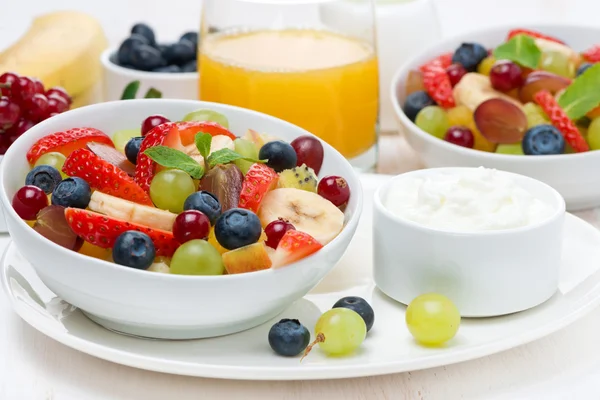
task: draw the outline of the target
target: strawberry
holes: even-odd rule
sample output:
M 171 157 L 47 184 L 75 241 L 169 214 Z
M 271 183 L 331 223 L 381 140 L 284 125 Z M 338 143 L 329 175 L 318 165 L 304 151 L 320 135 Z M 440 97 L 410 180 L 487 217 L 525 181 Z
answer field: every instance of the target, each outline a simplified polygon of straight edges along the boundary
M 508 34 L 507 41 L 518 35 L 522 34 L 530 37 L 535 38 L 543 39 L 564 45 L 565 43 L 561 40 L 541 33 L 536 31 L 525 29 L 512 29 Z
M 86 148 L 82 148 L 71 153 L 65 161 L 63 168 L 63 172 L 68 175 L 82 178 L 93 188 L 105 193 L 141 204 L 154 206 L 149 196 L 127 173 L 116 166 L 105 160 Z
M 132 230 L 138 231 L 146 234 L 150 237 L 154 244 L 157 256 L 164 256 L 171 257 L 180 244 L 174 237 L 172 233 L 121 220 L 91 211 L 73 208 L 65 208 L 65 214 L 66 220 L 70 227 L 75 233 L 86 241 L 96 246 L 103 248 L 112 248 L 117 237 L 124 232 Z
M 575 125 L 569 118 L 556 101 L 553 95 L 548 90 L 542 90 L 534 95 L 534 101 L 539 105 L 540 105 L 549 118 L 552 123 L 563 135 L 568 144 L 577 152 L 584 152 L 589 151 L 589 147 L 585 139 Z
M 448 68 L 452 63 L 452 59 L 453 53 L 449 52 L 441 55 L 426 63 L 422 66 L 420 68 L 431 66 L 435 66 L 440 67 L 444 69 Z
M 27 159 L 30 164 L 34 164 L 39 157 L 49 152 L 57 152 L 61 153 L 67 157 L 75 150 L 85 147 L 87 143 L 92 142 L 102 143 L 114 147 L 114 145 L 110 137 L 97 129 L 83 127 L 85 128 L 75 128 L 65 131 L 58 132 L 44 137 L 40 139 L 31 147 L 27 153 Z
M 149 192 L 150 184 L 155 173 L 156 163 L 143 152 L 152 146 L 162 145 L 182 150 L 182 148 L 179 136 L 179 131 L 175 123 L 165 123 L 155 127 L 149 131 L 142 142 L 138 156 L 135 171 L 135 181 L 144 191 Z
M 242 189 L 238 206 L 252 211 L 257 212 L 261 202 L 265 195 L 277 185 L 278 175 L 274 170 L 264 164 L 256 163 L 251 166 L 243 181 Z
M 587 61 L 593 63 L 600 62 L 600 45 L 595 45 L 590 48 L 582 53 L 583 58 Z
M 421 67 L 420 69 L 423 75 L 423 84 L 427 92 L 438 105 L 445 108 L 451 108 L 455 106 L 455 101 L 453 94 L 451 82 L 445 68 L 434 64 L 428 64 Z
M 210 134 L 212 136 L 225 135 L 235 141 L 236 136 L 227 129 L 215 122 L 203 121 L 187 121 L 177 123 L 182 144 L 185 146 L 195 143 L 195 137 L 197 133 L 201 132 Z
M 318 241 L 308 234 L 300 231 L 293 230 L 289 230 L 283 236 L 272 258 L 273 262 L 273 268 L 278 268 L 297 261 L 310 255 L 320 250 L 323 246 Z

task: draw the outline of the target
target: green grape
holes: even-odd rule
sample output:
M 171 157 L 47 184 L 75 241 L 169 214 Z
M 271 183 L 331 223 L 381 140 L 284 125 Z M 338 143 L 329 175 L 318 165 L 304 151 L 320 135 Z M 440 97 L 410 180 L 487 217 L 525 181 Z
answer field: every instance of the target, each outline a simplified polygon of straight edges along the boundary
M 211 110 L 205 109 L 202 109 L 191 112 L 184 116 L 183 121 L 208 121 L 215 122 L 220 125 L 226 128 L 229 128 L 228 120 L 226 116 L 217 112 Z
M 116 149 L 122 152 L 124 152 L 125 145 L 134 137 L 141 137 L 141 129 L 127 129 L 118 131 L 113 134 L 112 139 Z
M 527 118 L 528 125 L 528 129 L 538 125 L 543 125 L 549 123 L 549 119 L 540 106 L 532 102 L 528 102 L 523 106 L 523 110 Z
M 316 341 L 321 349 L 328 355 L 339 356 L 354 352 L 362 343 L 366 336 L 366 325 L 362 317 L 354 311 L 346 308 L 334 308 L 321 315 L 316 324 L 315 331 L 317 337 Z
M 496 153 L 502 154 L 513 155 L 524 155 L 524 154 L 521 143 L 516 143 L 514 144 L 499 144 L 496 149 Z
M 419 296 L 412 301 L 407 308 L 405 318 L 408 329 L 415 339 L 422 344 L 434 346 L 443 344 L 454 337 L 458 330 L 461 318 L 458 310 L 454 304 L 446 297 L 440 294 L 432 293 Z
M 570 60 L 568 56 L 560 52 L 556 51 L 547 51 L 543 52 L 540 60 L 540 69 L 562 76 L 569 78 L 575 78 L 576 69 L 574 63 Z
M 588 128 L 587 135 L 587 141 L 589 145 L 591 150 L 600 150 L 600 118 L 595 118 L 590 124 Z
M 243 139 L 236 139 L 234 142 L 234 150 L 241 155 L 249 158 L 258 159 L 258 155 L 259 151 L 257 147 L 253 142 Z M 233 162 L 241 171 L 245 175 L 253 164 L 254 163 L 249 161 L 243 160 L 237 160 Z
M 56 152 L 50 152 L 41 156 L 36 162 L 34 166 L 44 165 L 48 165 L 54 167 L 60 172 L 64 180 L 67 176 L 62 170 L 66 158 L 63 154 Z
M 150 184 L 150 196 L 156 207 L 178 214 L 182 212 L 184 203 L 188 196 L 196 191 L 196 187 L 192 178 L 186 172 L 175 169 L 170 169 L 161 171 L 155 175 Z
M 417 126 L 426 132 L 441 139 L 443 139 L 450 125 L 448 117 L 445 111 L 441 107 L 435 106 L 427 106 L 420 111 L 417 115 L 415 122 Z
M 222 275 L 225 270 L 221 255 L 214 247 L 205 240 L 195 239 L 182 244 L 176 251 L 171 259 L 170 270 L 170 274 L 191 275 Z

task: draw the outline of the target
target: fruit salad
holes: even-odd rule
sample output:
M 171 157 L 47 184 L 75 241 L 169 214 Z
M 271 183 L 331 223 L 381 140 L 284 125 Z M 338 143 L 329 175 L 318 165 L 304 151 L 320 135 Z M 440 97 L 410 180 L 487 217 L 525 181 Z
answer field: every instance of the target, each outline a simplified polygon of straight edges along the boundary
M 509 32 L 504 42 L 490 50 L 475 42 L 463 43 L 451 53 L 442 54 L 409 73 L 406 80 L 406 99 L 402 108 L 407 117 L 425 132 L 455 145 L 482 151 L 514 155 L 550 155 L 585 152 L 600 149 L 600 91 L 597 84 L 600 79 L 600 45 L 580 52 L 559 39 L 540 32 L 524 29 L 516 29 Z
M 243 273 L 282 267 L 315 253 L 330 242 L 342 231 L 345 222 L 344 209 L 351 195 L 347 181 L 338 175 L 318 178 L 324 157 L 323 145 L 313 136 L 300 136 L 290 143 L 249 129 L 243 137 L 237 137 L 228 128 L 226 116 L 210 110 L 198 110 L 186 115 L 181 122 L 173 122 L 161 115 L 152 115 L 142 121 L 141 128 L 114 132 L 112 136 L 92 127 L 77 127 L 48 135 L 35 142 L 26 155 L 31 168 L 12 200 L 13 209 L 41 235 L 67 249 L 132 268 L 164 273 L 191 275 L 215 275 Z

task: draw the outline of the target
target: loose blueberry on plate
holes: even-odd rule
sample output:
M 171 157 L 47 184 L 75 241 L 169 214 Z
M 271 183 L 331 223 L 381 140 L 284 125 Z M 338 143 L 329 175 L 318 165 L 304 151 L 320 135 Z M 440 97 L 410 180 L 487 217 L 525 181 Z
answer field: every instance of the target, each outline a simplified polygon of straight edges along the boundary
M 153 46 L 156 44 L 154 31 L 146 24 L 142 23 L 138 23 L 133 26 L 131 30 L 131 34 L 137 34 L 142 36 L 146 38 L 149 44 Z
M 477 66 L 488 56 L 488 52 L 486 48 L 479 44 L 475 43 L 462 43 L 460 47 L 455 51 L 452 57 L 452 62 L 460 64 L 469 72 L 473 72 L 477 70 Z
M 201 212 L 209 218 L 211 225 L 214 225 L 220 215 L 221 215 L 222 207 L 216 196 L 209 192 L 205 191 L 199 191 L 188 196 L 184 203 L 184 210 L 196 210 Z
M 91 197 L 91 190 L 89 184 L 83 179 L 76 177 L 70 177 L 63 180 L 57 185 L 52 194 L 51 200 L 53 205 L 59 205 L 65 207 L 69 207 L 85 209 L 89 204 Z
M 154 245 L 150 237 L 144 233 L 136 231 L 126 231 L 117 237 L 113 246 L 112 256 L 115 263 L 137 269 L 148 269 L 153 262 L 156 254 Z
M 182 65 L 188 62 L 196 59 L 196 49 L 194 45 L 191 41 L 185 39 L 171 45 L 166 49 L 165 48 L 164 57 L 168 64 Z
M 130 56 L 130 62 L 132 66 L 140 70 L 151 71 L 157 68 L 165 66 L 167 64 L 165 60 L 162 56 L 159 50 L 149 45 L 141 45 L 134 47 Z
M 296 166 L 297 160 L 297 156 L 295 150 L 290 144 L 283 141 L 271 141 L 262 146 L 259 152 L 259 160 L 267 160 L 266 164 L 278 173 L 284 171 L 282 170 L 290 169 Z
M 577 70 L 576 75 L 577 76 L 579 76 L 584 73 L 584 72 L 595 64 L 591 63 L 585 62 L 586 63 L 582 63 Z
M 140 35 L 133 34 L 132 36 L 124 40 L 120 46 L 117 53 L 117 60 L 120 65 L 132 65 L 131 56 L 133 52 L 133 49 L 142 45 L 147 45 L 149 44 L 148 40 L 144 37 Z
M 131 163 L 136 164 L 141 145 L 144 139 L 143 137 L 135 137 L 130 139 L 125 146 L 125 154 L 127 158 Z
M 436 105 L 435 101 L 431 98 L 427 92 L 423 91 L 415 91 L 407 96 L 403 109 L 404 112 L 409 119 L 415 123 L 416 117 L 421 110 L 426 107 Z
M 300 323 L 297 319 L 283 319 L 272 326 L 268 334 L 268 340 L 271 347 L 277 354 L 284 356 L 293 357 L 303 352 L 310 342 L 310 333 L 307 328 Z
M 363 319 L 366 325 L 367 332 L 371 329 L 374 323 L 374 317 L 375 319 L 374 311 L 367 301 L 360 297 L 356 296 L 348 296 L 350 297 L 345 297 L 339 300 L 334 304 L 332 308 L 347 308 L 352 310 L 358 313 Z
M 47 194 L 52 193 L 55 188 L 61 181 L 62 177 L 59 171 L 55 168 L 51 166 L 47 165 L 40 165 L 35 167 L 27 174 L 25 182 L 26 185 L 32 185 L 38 187 L 43 190 Z
M 193 31 L 189 31 L 191 32 L 187 32 L 182 35 L 179 40 L 181 41 L 183 40 L 187 40 L 193 43 L 195 48 L 198 46 L 198 33 Z
M 40 211 L 48 205 L 48 199 L 44 191 L 36 186 L 25 186 L 19 189 L 14 196 L 12 201 L 12 205 L 15 211 L 19 216 L 21 218 L 25 220 L 35 220 L 38 213 Z
M 245 246 L 255 243 L 258 241 L 262 233 L 262 228 L 258 216 L 249 210 L 239 208 L 235 208 L 226 211 L 218 218 L 215 224 L 215 236 L 220 245 L 229 250 L 233 250 Z
M 539 125 L 534 127 L 533 127 L 526 132 L 522 142 L 523 152 L 527 155 L 542 155 L 563 154 L 565 149 L 565 141 L 563 136 L 557 128 L 551 125 Z

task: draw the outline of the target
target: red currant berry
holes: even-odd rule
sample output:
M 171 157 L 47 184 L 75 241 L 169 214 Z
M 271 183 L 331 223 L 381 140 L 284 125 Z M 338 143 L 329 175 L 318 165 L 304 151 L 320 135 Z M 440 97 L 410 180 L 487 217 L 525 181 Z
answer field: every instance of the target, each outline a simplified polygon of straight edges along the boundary
M 10 146 L 11 142 L 10 144 L 9 136 L 6 134 L 2 134 L 0 137 L 0 155 L 4 155 L 7 151 Z
M 170 122 L 171 121 L 164 116 L 162 115 L 153 115 L 148 117 L 142 122 L 141 131 L 141 135 L 144 136 L 151 130 L 155 127 L 164 123 Z
M 44 94 L 36 93 L 26 104 L 26 115 L 28 119 L 35 122 L 39 122 L 49 117 L 48 109 L 49 105 L 49 100 Z
M 11 128 L 18 120 L 20 116 L 20 107 L 11 99 L 3 95 L 0 99 L 0 128 L 5 130 Z
M 459 83 L 462 78 L 467 72 L 467 70 L 460 64 L 453 64 L 448 67 L 447 67 L 446 71 L 450 80 L 451 84 L 453 87 L 457 84 Z
M 43 94 L 45 93 L 45 89 L 43 84 L 40 80 L 36 78 L 32 78 L 32 80 L 34 83 L 35 88 L 35 92 L 39 94 Z
M 31 78 L 27 77 L 20 77 L 18 80 L 11 83 L 11 95 L 18 103 L 22 104 L 30 99 L 36 92 L 36 86 L 34 82 Z
M 48 99 L 48 107 L 47 111 L 48 115 L 55 113 L 59 114 L 68 110 L 69 109 L 69 105 L 63 98 L 56 95 L 51 95 Z
M 327 176 L 320 180 L 317 188 L 318 194 L 324 198 L 332 202 L 335 206 L 340 207 L 346 204 L 350 197 L 350 189 L 348 183 L 344 178 L 337 176 Z
M 19 137 L 29 129 L 35 125 L 34 123 L 29 120 L 24 118 L 20 118 L 14 126 L 11 129 L 7 130 L 4 136 L 8 137 L 9 144 L 11 144 Z
M 279 243 L 286 232 L 290 230 L 295 230 L 294 225 L 285 220 L 281 219 L 270 222 L 265 228 L 265 233 L 267 237 L 265 244 L 271 248 L 276 249 Z
M 470 148 L 474 148 L 474 136 L 472 132 L 469 128 L 462 126 L 453 126 L 448 129 L 445 135 L 444 140 L 459 146 Z
M 522 70 L 518 65 L 510 61 L 501 60 L 494 64 L 490 71 L 490 81 L 493 87 L 497 90 L 505 92 L 518 88 L 523 84 Z
M 178 242 L 183 243 L 195 239 L 207 239 L 210 229 L 210 219 L 203 213 L 196 210 L 189 210 L 183 212 L 177 216 L 173 225 L 173 235 Z
M 11 84 L 19 79 L 19 75 L 15 73 L 9 72 L 7 72 L 0 75 L 0 85 L 13 85 Z M 3 95 L 8 96 L 10 93 L 10 87 L 6 87 L 4 88 L 0 88 L 0 95 Z
M 49 89 L 48 89 L 45 94 L 48 97 L 55 95 L 62 98 L 67 102 L 69 106 L 73 103 L 71 98 L 66 91 L 66 90 L 61 87 L 54 87 Z
M 48 198 L 44 191 L 36 186 L 29 185 L 20 188 L 14 196 L 12 201 L 12 205 L 17 214 L 24 220 L 35 220 L 38 212 L 48 205 Z

